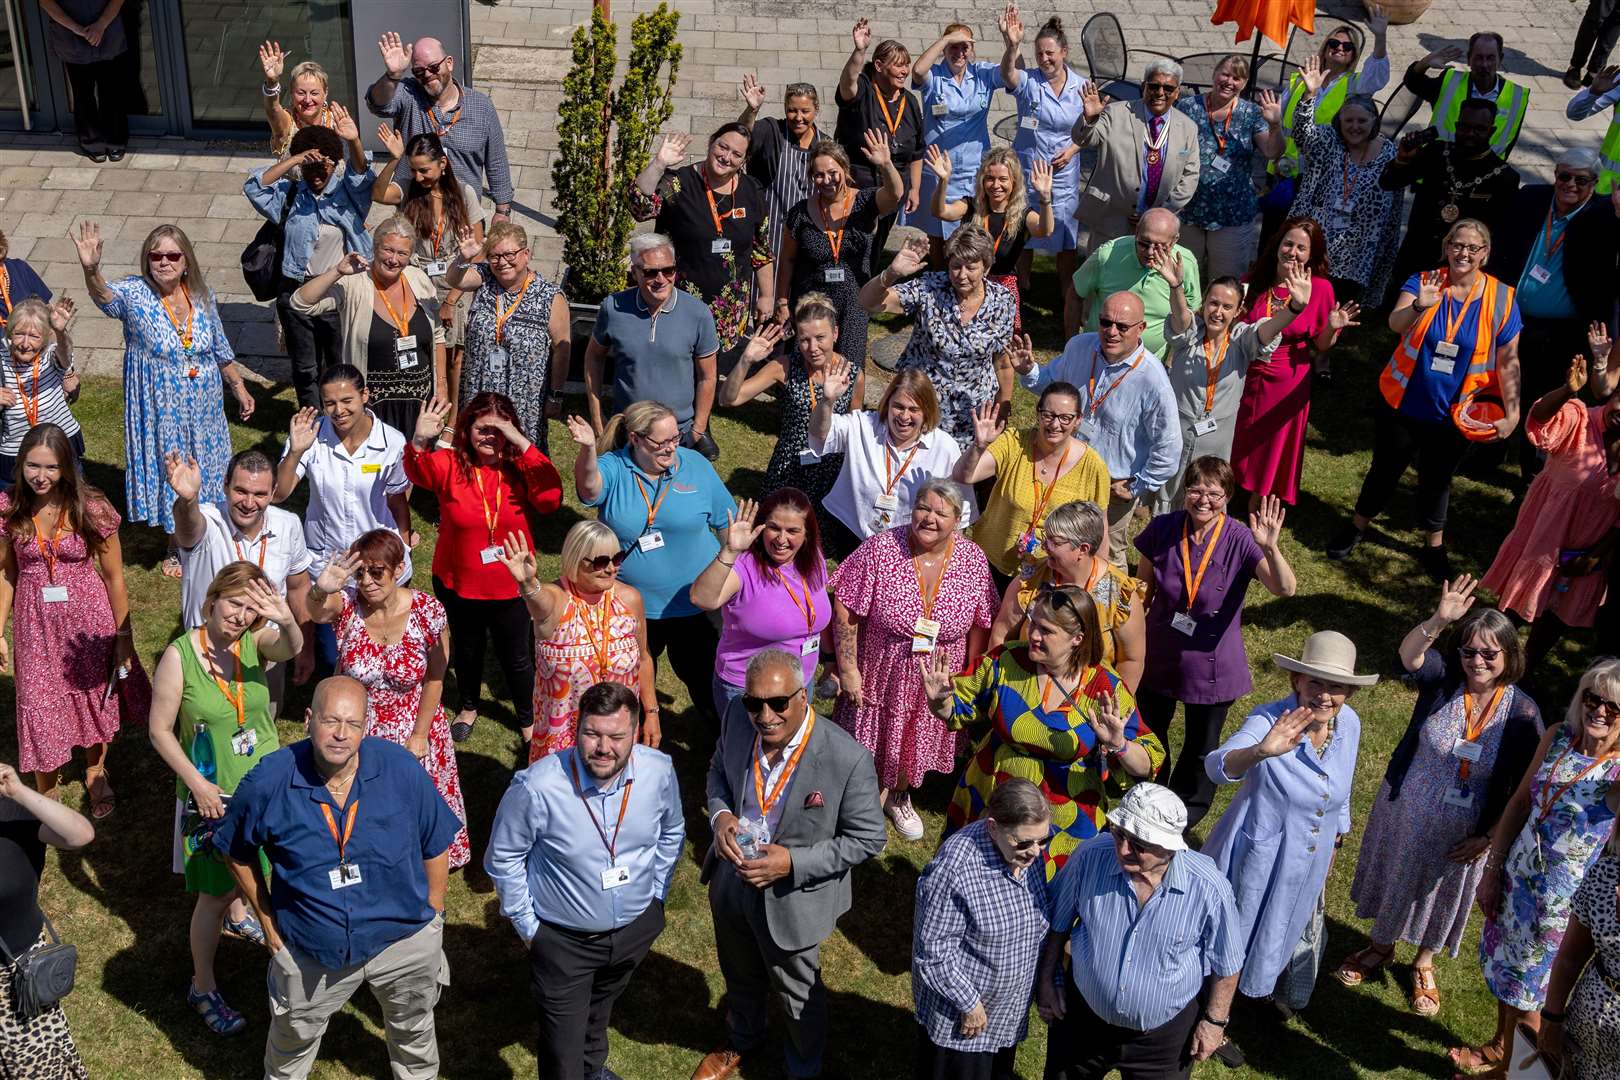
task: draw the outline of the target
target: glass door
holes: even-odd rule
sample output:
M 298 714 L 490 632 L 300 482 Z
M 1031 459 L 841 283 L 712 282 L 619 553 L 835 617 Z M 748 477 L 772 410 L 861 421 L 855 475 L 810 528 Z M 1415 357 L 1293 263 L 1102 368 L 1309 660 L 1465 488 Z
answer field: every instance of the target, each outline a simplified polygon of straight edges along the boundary
M 263 71 L 257 55 L 260 44 L 267 40 L 279 43 L 286 60 L 281 82 L 284 107 L 291 93 L 291 73 L 298 64 L 311 60 L 325 71 L 332 98 L 354 108 L 350 96 L 352 44 L 348 4 L 342 0 L 293 0 L 277 3 L 245 2 L 241 0 L 177 0 L 184 53 L 184 81 L 192 128 L 264 131 Z

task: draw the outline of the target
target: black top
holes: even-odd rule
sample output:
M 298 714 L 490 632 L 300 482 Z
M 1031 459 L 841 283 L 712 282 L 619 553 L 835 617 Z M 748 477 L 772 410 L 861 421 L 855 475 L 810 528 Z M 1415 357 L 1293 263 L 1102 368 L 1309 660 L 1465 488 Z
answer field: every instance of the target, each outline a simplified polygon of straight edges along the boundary
M 988 274 L 998 276 L 1010 275 L 1016 272 L 1017 261 L 1029 238 L 1029 233 L 1026 227 L 1028 207 L 1015 223 L 1005 234 L 1006 218 L 1004 214 L 992 213 L 987 216 L 986 226 L 994 244 L 999 235 L 1000 240 L 995 246 L 994 255 Z
M 877 190 L 868 188 L 856 192 L 840 239 L 837 259 L 833 257 L 832 239 L 814 218 L 807 199 L 800 201 L 789 210 L 787 226 L 797 245 L 791 282 L 791 300 L 795 301 L 807 292 L 823 292 L 836 301 L 841 301 L 846 293 L 853 297 L 870 276 L 870 251 L 878 221 Z M 826 269 L 835 265 L 844 267 L 845 272 L 841 281 L 827 281 Z
M 857 91 L 854 100 L 846 100 L 840 91 L 835 94 L 837 109 L 835 137 L 851 159 L 850 181 L 857 188 L 880 186 L 881 180 L 864 155 L 864 134 L 867 129 L 889 130 L 875 85 L 870 77 L 871 68 L 870 64 L 858 77 Z M 921 106 L 917 97 L 911 91 L 902 89 L 896 103 L 888 106 L 890 116 L 894 118 L 896 109 L 903 109 L 890 140 L 891 156 L 908 192 L 910 184 L 908 165 L 923 155 L 924 143 Z
M 25 818 L 0 821 L 0 937 L 13 958 L 33 946 L 43 926 L 43 915 L 37 903 L 38 884 L 44 863 L 45 845 L 39 838 L 40 823 L 30 816 Z
M 1482 221 L 1495 233 L 1505 222 L 1520 179 L 1518 173 L 1493 152 L 1471 160 L 1456 154 L 1454 144 L 1437 140 L 1427 143 L 1409 164 L 1393 159 L 1384 167 L 1379 180 L 1382 189 L 1396 191 L 1411 185 L 1414 191 L 1403 252 L 1410 252 L 1422 266 L 1433 267 L 1445 262 L 1439 245 L 1455 220 L 1471 217 Z M 1443 206 L 1455 206 L 1457 211 L 1448 222 L 1441 214 Z M 1455 174 L 1458 186 L 1452 188 L 1451 173 Z
M 413 409 L 431 397 L 434 389 L 434 344 L 431 324 L 421 304 L 417 303 L 407 325 L 416 342 L 413 365 L 402 367 L 395 343 L 401 338 L 393 322 L 373 309 L 366 361 L 366 378 L 373 402 L 379 405 L 386 402 L 409 402 L 414 408 L 383 416 L 382 409 L 373 409 L 388 423 L 398 426 L 390 416 L 410 415 L 411 426 L 400 429 L 408 432 L 414 429 L 415 413 Z
M 1568 224 L 1563 235 L 1564 266 L 1571 271 L 1564 274 L 1565 285 L 1578 310 L 1578 319 L 1584 324 L 1592 321 L 1609 322 L 1616 300 L 1616 261 L 1620 251 L 1620 222 L 1609 199 L 1594 194 Z M 1511 202 L 1507 216 L 1494 238 L 1488 271 L 1506 283 L 1516 287 L 1545 224 L 1554 193 L 1550 184 L 1534 184 L 1519 189 Z

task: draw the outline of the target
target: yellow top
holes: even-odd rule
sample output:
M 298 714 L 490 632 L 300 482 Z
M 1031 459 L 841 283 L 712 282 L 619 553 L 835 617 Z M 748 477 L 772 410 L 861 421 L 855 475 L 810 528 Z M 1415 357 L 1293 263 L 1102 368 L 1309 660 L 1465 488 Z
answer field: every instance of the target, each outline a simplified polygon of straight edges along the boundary
M 1036 522 L 1035 535 L 1038 540 L 1043 534 L 1044 515 L 1057 507 L 1073 500 L 1088 500 L 1106 510 L 1109 499 L 1110 478 L 1107 467 L 1094 449 L 1076 439 L 1072 445 L 1081 457 L 1058 481 L 1048 497 L 1045 484 L 1037 497 L 1031 446 L 1033 429 L 1016 432 L 1009 428 L 987 449 L 997 466 L 994 489 L 972 531 L 972 538 L 982 548 L 992 565 L 1004 575 L 1018 574 L 1021 560 L 1019 540 L 1030 526 L 1038 498 L 1044 503 L 1041 522 Z M 1034 558 L 1037 563 L 1044 561 L 1044 552 L 1037 547 Z

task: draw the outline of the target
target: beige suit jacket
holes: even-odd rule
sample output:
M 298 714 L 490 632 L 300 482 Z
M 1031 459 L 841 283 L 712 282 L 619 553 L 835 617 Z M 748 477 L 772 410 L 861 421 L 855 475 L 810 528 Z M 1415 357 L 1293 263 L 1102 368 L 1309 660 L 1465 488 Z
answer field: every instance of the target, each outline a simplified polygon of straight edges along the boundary
M 1094 123 L 1087 123 L 1083 115 L 1072 130 L 1073 141 L 1082 148 L 1096 147 L 1099 159 L 1081 193 L 1075 215 L 1087 237 L 1082 238 L 1087 250 L 1131 231 L 1130 216 L 1136 214 L 1140 192 L 1145 179 L 1144 145 L 1148 134 L 1146 105 L 1140 101 L 1120 101 L 1107 104 Z M 1191 199 L 1197 187 L 1200 163 L 1196 125 L 1187 115 L 1172 107 L 1165 115 L 1168 128 L 1162 152 L 1165 156 L 1160 185 L 1146 200 L 1146 208 L 1163 207 L 1179 213 Z

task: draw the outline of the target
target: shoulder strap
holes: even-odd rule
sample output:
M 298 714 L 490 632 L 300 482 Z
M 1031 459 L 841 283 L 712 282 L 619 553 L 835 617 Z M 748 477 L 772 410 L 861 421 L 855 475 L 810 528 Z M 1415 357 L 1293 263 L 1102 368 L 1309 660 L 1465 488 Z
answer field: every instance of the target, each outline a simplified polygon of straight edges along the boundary
M 24 950 L 24 953 L 14 953 L 6 943 L 3 937 L 0 937 L 0 960 L 8 967 L 15 965 L 28 950 Z M 59 945 L 61 940 L 48 916 L 42 910 L 41 915 L 52 944 Z

